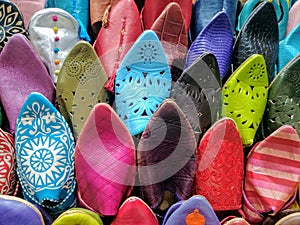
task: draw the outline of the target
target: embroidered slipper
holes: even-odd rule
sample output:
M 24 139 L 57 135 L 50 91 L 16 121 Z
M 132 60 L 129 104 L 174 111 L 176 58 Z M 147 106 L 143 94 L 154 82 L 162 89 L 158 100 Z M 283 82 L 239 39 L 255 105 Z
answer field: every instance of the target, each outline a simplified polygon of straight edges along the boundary
M 16 34 L 10 38 L 5 47 L 1 53 L 0 58 L 0 97 L 2 105 L 7 117 L 9 127 L 7 128 L 11 134 L 14 134 L 18 115 L 28 95 L 33 92 L 38 92 L 44 95 L 49 101 L 53 103 L 55 98 L 55 87 L 44 65 L 28 40 L 23 34 Z
M 65 224 L 74 225 L 103 225 L 103 223 L 99 215 L 96 213 L 87 209 L 81 208 L 70 208 L 58 216 L 52 224 L 53 225 L 67 225 Z
M 244 175 L 244 154 L 242 140 L 235 124 L 233 120 L 228 118 L 223 118 L 215 123 L 205 134 L 201 140 L 198 147 L 197 158 L 198 157 L 195 184 L 196 190 L 196 194 L 204 196 L 210 203 L 214 211 L 218 211 L 237 210 L 241 208 L 242 204 L 242 186 Z
M 89 42 L 91 41 L 89 35 L 88 37 L 87 29 L 90 25 L 90 7 L 89 0 L 74 0 L 70 1 L 52 0 L 46 0 L 46 3 L 45 8 L 58 8 L 63 10 L 67 12 L 73 16 L 78 22 L 80 27 L 79 31 L 80 33 L 80 38 Z
M 93 46 L 104 68 L 109 79 L 105 86 L 110 92 L 114 92 L 114 84 L 117 71 L 123 59 L 136 40 L 142 32 L 142 26 L 139 12 L 134 0 L 122 0 L 114 3 L 107 17 L 107 22 L 103 23 L 103 27 L 99 32 L 97 38 L 94 43 Z
M 263 1 L 258 5 L 250 15 L 247 20 L 242 27 L 236 39 L 234 44 L 233 57 L 232 64 L 233 62 L 233 70 L 235 70 L 249 57 L 254 54 L 260 54 L 264 57 L 267 68 L 268 75 L 270 81 L 274 78 L 275 74 L 275 64 L 277 59 L 278 53 L 279 38 L 278 27 L 275 9 L 271 2 L 267 1 Z
M 0 218 L 2 224 L 17 225 L 21 224 L 24 225 L 45 225 L 44 221 L 43 216 L 37 207 L 36 207 L 31 203 L 25 200 L 18 197 L 11 196 L 5 195 L 0 195 L 0 209 L 1 213 Z
M 283 40 L 285 35 L 286 30 L 289 18 L 289 5 L 287 0 L 281 0 L 277 1 L 269 1 L 273 4 L 276 14 L 279 32 L 279 40 Z M 242 27 L 250 16 L 250 15 L 255 9 L 262 1 L 260 0 L 248 0 L 244 5 L 238 17 L 238 21 L 236 29 L 238 31 L 240 31 Z
M 3 48 L 11 37 L 16 34 L 21 34 L 25 35 L 26 31 L 24 23 L 22 14 L 19 10 L 17 6 L 13 2 L 5 0 L 0 0 L 0 52 L 1 52 Z
M 65 58 L 73 47 L 80 39 L 79 34 L 79 27 L 78 23 L 74 17 L 70 14 L 62 9 L 56 8 L 49 8 L 38 11 L 34 14 L 29 22 L 28 26 L 28 30 L 29 38 L 36 51 L 44 63 L 46 65 L 53 80 L 56 83 L 59 71 Z
M 220 223 L 215 213 L 209 203 L 205 198 L 205 197 L 198 195 L 194 195 L 183 203 L 180 207 L 171 214 L 168 220 L 167 219 L 163 225 L 180 225 L 184 224 L 191 225 L 197 224 L 202 225 L 220 225 Z
M 174 0 L 176 1 L 168 0 L 164 0 L 159 3 L 160 4 L 156 4 L 151 0 L 145 0 L 144 5 L 144 6 L 141 12 L 141 16 L 143 23 L 144 30 L 150 29 L 153 24 L 155 21 L 161 14 L 167 5 L 171 2 L 175 2 L 179 4 L 182 11 L 184 17 L 185 25 L 186 29 L 189 29 L 191 20 L 192 10 L 192 1 L 188 0 Z
M 254 137 L 260 123 L 261 123 L 267 101 L 268 89 L 268 77 L 264 58 L 258 54 L 254 54 L 247 59 L 228 79 L 222 88 L 223 102 L 223 106 L 222 113 L 224 117 L 232 118 L 235 122 L 242 138 L 244 145 L 249 146 L 253 144 Z
M 280 72 L 296 55 L 300 53 L 300 47 L 298 46 L 298 42 L 300 35 L 300 24 L 299 24 L 294 28 L 293 28 L 285 38 L 284 40 L 279 43 L 279 47 L 278 64 L 278 71 Z
M 300 2 L 296 1 L 294 5 L 291 7 L 289 11 L 288 22 L 285 35 L 286 37 L 300 22 L 300 17 L 298 11 L 299 13 L 300 7 Z
M 87 120 L 77 141 L 75 153 L 75 162 L 76 176 L 78 184 L 78 195 L 80 204 L 86 208 L 94 211 L 104 216 L 115 216 L 122 201 L 131 193 L 135 180 L 136 167 L 135 150 L 133 140 L 127 129 L 113 109 L 107 103 L 100 103 L 95 105 Z
M 14 143 L 14 139 L 12 135 L 4 131 L 0 128 L 0 182 L 0 194 L 5 195 L 13 195 L 15 191 L 17 182 L 16 167 L 15 150 Z
M 46 0 L 11 0 L 11 2 L 14 2 L 19 9 L 23 16 L 24 22 L 25 27 L 27 28 L 28 26 L 28 24 L 31 18 L 36 12 L 45 8 L 45 6 Z
M 246 216 L 247 221 L 252 224 L 260 223 L 266 215 L 276 215 L 295 195 L 300 178 L 300 173 L 298 169 L 300 166 L 300 140 L 296 130 L 292 127 L 288 125 L 284 125 L 279 128 L 269 136 L 261 142 L 256 144 L 252 149 L 247 158 L 245 174 L 243 210 Z
M 107 80 L 106 74 L 92 46 L 87 41 L 79 41 L 74 46 L 65 59 L 60 71 L 60 74 L 57 81 L 57 88 L 56 93 L 59 110 L 72 128 L 75 140 L 77 140 L 79 134 L 90 112 L 95 105 L 100 102 L 109 102 L 108 96 L 106 90 L 104 89 L 104 85 Z
M 186 54 L 188 49 L 188 32 L 185 23 L 181 8 L 179 4 L 175 2 L 170 2 L 161 14 L 155 21 L 151 27 L 151 30 L 155 31 L 164 49 L 171 71 L 173 81 L 176 81 L 181 74 L 184 66 Z
M 133 196 L 128 198 L 124 202 L 120 207 L 118 213 L 112 222 L 111 225 L 122 225 L 126 224 L 127 225 L 159 225 L 158 221 L 153 212 L 146 204 L 142 199 Z
M 216 14 L 222 11 L 228 16 L 228 18 L 230 25 L 231 34 L 234 34 L 235 30 L 236 17 L 238 4 L 238 1 L 234 0 L 225 0 L 211 1 L 207 2 L 202 0 L 196 0 L 194 4 L 193 4 L 191 21 L 190 30 L 190 38 L 192 42 L 193 42 L 200 33 L 211 21 Z
M 150 30 L 147 30 L 142 33 L 128 52 L 121 63 L 116 75 L 115 86 L 115 94 L 116 112 L 124 123 L 132 136 L 143 132 L 149 120 L 154 112 L 164 99 L 170 96 L 171 82 L 171 78 L 170 69 L 162 46 L 155 32 Z
M 17 171 L 23 194 L 25 199 L 31 202 L 42 206 L 51 214 L 55 216 L 59 214 L 75 204 L 75 190 L 76 184 L 74 170 L 74 155 L 75 145 L 72 133 L 68 125 L 63 117 L 57 110 L 44 96 L 39 93 L 34 92 L 29 95 L 22 108 L 18 117 L 16 128 L 15 141 L 16 151 Z
M 140 188 L 144 200 L 155 212 L 159 210 L 164 210 L 170 206 L 170 201 L 166 198 L 178 200 L 186 200 L 192 195 L 192 188 L 194 181 L 196 165 L 195 151 L 196 149 L 196 141 L 191 127 L 187 119 L 181 110 L 172 99 L 166 99 L 152 116 L 145 130 L 142 135 L 137 148 L 137 160 Z
M 178 80 L 173 85 L 171 93 L 171 97 L 181 109 L 188 119 L 195 133 L 197 142 L 211 125 L 221 116 L 222 102 L 221 84 L 217 61 L 214 55 L 210 53 L 205 53 L 198 57 L 191 66 L 184 70 L 184 71 Z M 214 70 L 211 68 L 215 66 Z
M 216 56 L 219 67 L 221 78 L 225 78 L 224 77 L 229 69 L 231 64 L 232 53 L 233 41 L 233 36 L 230 24 L 228 17 L 225 12 L 218 12 L 212 19 L 203 29 L 196 38 L 191 45 L 187 54 L 185 68 L 189 67 L 200 55 L 206 52 L 211 52 Z
M 245 219 L 236 217 L 235 218 L 225 219 L 221 221 L 221 224 L 224 225 L 250 225 Z
M 265 135 L 269 135 L 283 125 L 289 125 L 294 126 L 300 136 L 300 126 L 299 122 L 300 118 L 300 107 L 299 109 L 300 93 L 298 87 L 300 87 L 300 54 L 298 54 L 286 65 L 276 77 L 270 85 L 268 92 L 268 99 L 264 116 L 264 128 Z

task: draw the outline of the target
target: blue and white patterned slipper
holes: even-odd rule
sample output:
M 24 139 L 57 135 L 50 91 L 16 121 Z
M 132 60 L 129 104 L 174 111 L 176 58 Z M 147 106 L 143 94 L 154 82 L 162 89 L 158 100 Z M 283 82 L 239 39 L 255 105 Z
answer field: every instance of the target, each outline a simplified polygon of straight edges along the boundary
M 38 204 L 45 208 L 50 214 L 54 215 L 58 214 L 67 209 L 75 204 L 75 191 L 76 184 L 74 170 L 74 153 L 75 145 L 73 136 L 69 127 L 65 120 L 57 110 L 44 96 L 36 92 L 34 92 L 29 95 L 22 108 L 18 117 L 15 136 L 17 171 L 25 200 Z
M 131 135 L 135 135 L 143 132 L 150 118 L 162 101 L 170 95 L 171 83 L 171 74 L 166 56 L 162 46 L 155 32 L 150 30 L 147 30 L 142 33 L 128 52 L 121 63 L 116 75 L 115 84 L 115 94 L 116 112 L 129 130 Z

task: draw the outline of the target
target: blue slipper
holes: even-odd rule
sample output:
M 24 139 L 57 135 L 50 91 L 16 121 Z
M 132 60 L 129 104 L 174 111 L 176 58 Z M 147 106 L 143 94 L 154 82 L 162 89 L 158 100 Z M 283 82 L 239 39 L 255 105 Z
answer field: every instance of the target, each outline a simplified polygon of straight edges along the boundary
M 231 29 L 229 20 L 227 14 L 224 12 L 220 12 L 214 16 L 209 25 L 208 23 L 205 27 L 193 42 L 187 54 L 185 68 L 189 67 L 200 55 L 206 52 L 211 52 L 216 56 L 220 71 L 220 74 L 223 79 L 230 67 L 231 63 L 233 42 L 233 35 Z
M 15 142 L 16 150 L 17 172 L 25 199 L 33 203 L 39 204 L 47 210 L 50 214 L 56 215 L 67 209 L 75 205 L 75 190 L 76 184 L 74 170 L 74 153 L 75 145 L 73 136 L 69 127 L 65 120 L 53 105 L 41 94 L 33 92 L 28 97 L 20 111 L 18 118 L 16 127 Z
M 115 95 L 116 111 L 117 113 L 128 129 L 132 136 L 143 132 L 150 118 L 162 101 L 170 95 L 171 83 L 171 75 L 170 70 L 164 50 L 155 32 L 150 30 L 145 30 L 140 36 L 128 52 L 121 63 L 117 72 L 115 82 Z

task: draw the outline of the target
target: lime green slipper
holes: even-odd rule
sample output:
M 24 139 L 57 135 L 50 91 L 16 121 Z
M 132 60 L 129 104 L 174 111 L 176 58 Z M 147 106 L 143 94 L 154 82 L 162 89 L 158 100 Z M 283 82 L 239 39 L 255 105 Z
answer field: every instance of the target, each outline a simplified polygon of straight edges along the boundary
M 253 144 L 254 137 L 258 127 L 262 119 L 266 105 L 268 92 L 267 90 L 268 86 L 268 76 L 265 61 L 262 55 L 258 54 L 253 54 L 237 68 L 224 85 L 222 89 L 223 101 L 222 116 L 232 118 L 235 122 L 242 138 L 244 145 L 248 146 Z

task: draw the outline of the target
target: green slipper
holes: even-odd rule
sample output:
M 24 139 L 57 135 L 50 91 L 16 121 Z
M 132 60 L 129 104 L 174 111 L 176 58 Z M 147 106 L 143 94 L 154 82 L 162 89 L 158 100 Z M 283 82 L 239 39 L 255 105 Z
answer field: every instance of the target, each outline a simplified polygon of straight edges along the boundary
M 222 116 L 232 118 L 235 122 L 242 138 L 244 145 L 248 146 L 253 144 L 253 140 L 258 127 L 262 119 L 266 105 L 268 92 L 267 90 L 268 86 L 268 76 L 265 61 L 262 55 L 258 54 L 254 54 L 241 64 L 229 78 L 222 88 L 223 101 Z
M 87 118 L 95 104 L 102 102 L 108 102 L 108 98 L 106 90 L 104 89 L 104 85 L 107 80 L 107 77 L 102 65 L 92 46 L 87 41 L 79 41 L 72 49 L 66 58 L 61 68 L 57 83 L 57 88 L 56 93 L 59 109 L 61 113 L 67 121 L 70 127 L 72 127 L 75 139 L 76 140 Z
M 269 94 L 265 113 L 264 118 L 265 135 L 269 135 L 283 125 L 292 125 L 297 131 L 300 136 L 300 109 L 299 105 L 300 99 L 300 54 L 298 54 L 283 68 L 270 85 L 269 90 Z

